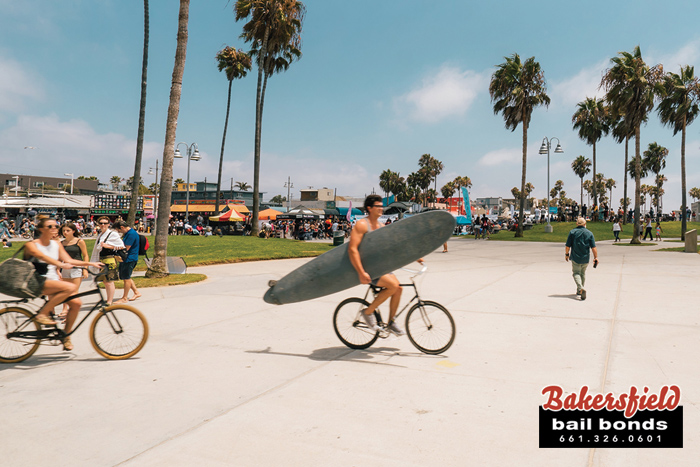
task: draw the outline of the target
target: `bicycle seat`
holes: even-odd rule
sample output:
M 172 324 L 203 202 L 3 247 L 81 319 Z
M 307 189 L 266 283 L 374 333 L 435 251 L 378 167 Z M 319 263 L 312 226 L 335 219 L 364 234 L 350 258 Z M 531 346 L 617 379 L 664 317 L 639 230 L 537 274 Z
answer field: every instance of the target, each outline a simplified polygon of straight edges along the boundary
M 369 284 L 369 285 L 375 295 L 379 293 L 386 288 L 378 286 L 377 286 L 373 284 Z

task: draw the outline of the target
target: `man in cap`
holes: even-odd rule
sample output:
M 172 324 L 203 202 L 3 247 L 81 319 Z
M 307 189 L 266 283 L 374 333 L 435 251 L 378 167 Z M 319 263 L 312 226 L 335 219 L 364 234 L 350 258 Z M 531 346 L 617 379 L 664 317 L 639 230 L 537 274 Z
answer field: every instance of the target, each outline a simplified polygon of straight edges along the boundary
M 598 254 L 593 233 L 586 228 L 586 219 L 580 216 L 577 220 L 577 227 L 570 231 L 566 242 L 565 253 L 565 258 L 567 262 L 571 259 L 573 275 L 577 290 L 577 294 L 582 300 L 586 300 L 585 279 L 585 273 L 590 261 L 590 250 L 592 250 L 594 255 L 594 268 L 598 263 Z

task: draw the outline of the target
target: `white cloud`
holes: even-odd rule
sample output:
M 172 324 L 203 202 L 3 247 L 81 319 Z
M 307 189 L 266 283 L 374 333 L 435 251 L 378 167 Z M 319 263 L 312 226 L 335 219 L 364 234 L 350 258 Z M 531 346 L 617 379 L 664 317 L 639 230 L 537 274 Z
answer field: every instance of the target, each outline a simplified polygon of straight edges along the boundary
M 489 152 L 483 156 L 477 161 L 477 165 L 489 167 L 490 166 L 497 166 L 509 163 L 515 163 L 522 160 L 522 150 L 514 148 L 506 148 L 502 149 L 499 149 Z
M 599 88 L 603 73 L 609 64 L 609 58 L 591 66 L 581 69 L 576 75 L 558 82 L 553 82 L 551 96 L 551 108 L 572 108 L 587 97 L 594 97 L 601 98 L 604 94 L 603 90 Z
M 660 62 L 664 67 L 664 71 L 678 73 L 680 69 L 680 66 L 693 65 L 700 59 L 700 40 L 695 40 L 684 45 L 676 51 L 671 53 L 657 55 L 653 53 L 650 53 L 648 59 L 644 60 L 650 65 L 654 65 Z
M 394 103 L 397 114 L 402 117 L 407 116 L 410 120 L 428 123 L 435 123 L 450 117 L 458 117 L 464 115 L 481 91 L 486 91 L 487 79 L 485 74 L 480 74 L 470 70 L 464 71 L 452 66 L 443 65 L 435 74 L 425 77 L 420 85 L 403 95 L 395 99 Z
M 0 156 L 0 165 L 10 172 L 51 176 L 59 176 L 65 173 L 73 173 L 77 175 L 94 175 L 104 182 L 114 175 L 119 175 L 125 178 L 132 175 L 135 154 L 136 142 L 122 135 L 113 133 L 99 134 L 87 123 L 81 120 L 61 121 L 55 114 L 46 117 L 32 116 L 21 116 L 15 125 L 0 132 L 0 138 L 4 143 L 6 149 Z M 162 156 L 162 144 L 146 142 L 144 146 L 144 175 L 148 170 L 149 164 L 155 163 L 155 158 Z M 24 146 L 31 146 L 39 149 L 25 150 Z
M 20 63 L 12 59 L 0 56 L 0 114 L 11 112 L 19 112 L 25 108 L 27 100 L 41 100 L 44 95 L 43 87 L 39 78 Z

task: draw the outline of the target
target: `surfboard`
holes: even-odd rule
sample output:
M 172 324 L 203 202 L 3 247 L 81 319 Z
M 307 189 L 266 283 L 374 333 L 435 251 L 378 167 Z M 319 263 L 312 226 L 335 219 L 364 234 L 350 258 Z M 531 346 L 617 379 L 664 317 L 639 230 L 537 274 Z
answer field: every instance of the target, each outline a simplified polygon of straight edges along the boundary
M 432 252 L 449 239 L 455 229 L 455 218 L 447 211 L 428 211 L 393 223 L 389 225 L 365 234 L 359 248 L 360 257 L 364 268 L 373 279 L 398 269 Z M 291 272 L 278 281 L 270 281 L 270 287 L 263 297 L 266 302 L 279 305 L 309 300 L 338 292 L 360 284 L 357 272 L 350 262 L 348 251 L 348 242 L 317 257 Z

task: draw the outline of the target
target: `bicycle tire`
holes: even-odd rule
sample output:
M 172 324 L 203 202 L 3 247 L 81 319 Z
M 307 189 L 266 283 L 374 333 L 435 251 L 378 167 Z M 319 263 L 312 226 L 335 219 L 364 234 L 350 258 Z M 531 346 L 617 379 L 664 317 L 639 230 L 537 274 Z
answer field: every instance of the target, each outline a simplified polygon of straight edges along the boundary
M 149 328 L 145 317 L 139 310 L 127 305 L 113 305 L 103 309 L 92 322 L 90 329 L 90 339 L 94 349 L 102 356 L 111 360 L 120 360 L 129 358 L 135 355 L 144 347 L 149 335 Z
M 417 349 L 424 353 L 434 355 L 441 354 L 450 348 L 454 341 L 456 334 L 456 329 L 454 321 L 448 310 L 443 306 L 435 302 L 429 301 L 424 301 L 414 304 L 406 315 L 406 330 L 410 341 Z
M 38 333 L 42 327 L 34 319 L 34 314 L 25 309 L 17 307 L 8 307 L 0 311 L 0 363 L 17 363 L 25 360 L 35 353 L 40 344 L 40 339 L 31 337 L 22 338 L 12 337 L 8 337 L 9 333 L 15 332 L 24 328 L 27 331 L 34 331 Z
M 336 335 L 346 346 L 352 349 L 365 349 L 370 347 L 379 337 L 379 333 L 369 329 L 360 315 L 361 311 L 369 306 L 369 303 L 361 298 L 353 297 L 345 300 L 340 303 L 335 310 L 333 318 L 333 324 Z

